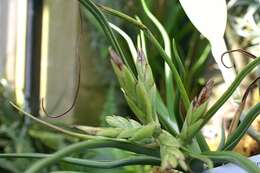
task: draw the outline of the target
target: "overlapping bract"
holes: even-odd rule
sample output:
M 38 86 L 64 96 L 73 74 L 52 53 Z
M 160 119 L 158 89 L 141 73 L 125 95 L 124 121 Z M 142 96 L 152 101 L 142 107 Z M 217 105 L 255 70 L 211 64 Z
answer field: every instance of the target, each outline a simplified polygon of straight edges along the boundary
M 123 63 L 119 60 L 120 58 L 114 51 L 110 50 L 110 52 L 112 59 L 112 64 L 128 104 L 139 119 L 143 124 L 148 124 L 143 126 L 139 127 L 140 130 L 136 132 L 134 129 L 129 129 L 125 132 L 123 131 L 117 136 L 130 137 L 124 134 L 128 134 L 132 133 L 133 137 L 128 139 L 135 139 L 136 141 L 137 136 L 143 136 L 139 134 L 146 134 L 145 137 L 149 137 L 153 136 L 156 140 L 156 141 L 160 146 L 160 153 L 162 161 L 161 165 L 163 170 L 174 169 L 180 166 L 184 170 L 188 170 L 188 167 L 185 162 L 185 157 L 184 153 L 180 149 L 181 144 L 179 140 L 166 131 L 159 129 L 159 124 L 155 108 L 156 99 L 156 87 L 153 78 L 151 69 L 144 55 L 141 51 L 138 52 L 138 56 L 136 66 L 138 77 L 136 78 L 131 73 Z M 110 118 L 106 119 L 112 122 L 109 124 L 115 127 L 116 122 L 123 122 L 126 126 L 130 123 L 125 120 L 121 120 L 115 121 Z M 116 126 L 120 126 L 120 124 Z
M 126 100 L 131 109 L 137 117 L 143 124 L 147 124 L 151 122 L 158 122 L 157 114 L 155 109 L 156 89 L 151 69 L 142 51 L 139 51 L 137 60 L 135 63 L 138 75 L 137 74 L 137 78 L 123 63 L 118 55 L 110 48 L 110 54 L 112 59 L 111 62 L 123 92 Z
M 208 102 L 208 98 L 210 97 L 214 83 L 212 80 L 209 80 L 202 90 L 201 91 L 198 97 L 193 100 L 187 112 L 186 116 L 182 129 L 180 136 L 180 138 L 184 141 L 190 140 L 192 138 L 191 134 L 201 126 L 204 122 L 204 116 L 207 108 Z
M 160 128 L 158 128 L 157 124 L 153 123 L 145 124 L 147 125 L 142 125 L 136 121 L 132 119 L 128 119 L 120 116 L 106 116 L 106 121 L 110 127 L 105 127 L 103 128 L 99 127 L 79 126 L 75 126 L 79 129 L 91 135 L 106 137 L 113 138 L 123 139 L 127 139 L 131 141 L 140 142 L 146 142 L 142 140 L 145 140 L 151 142 L 153 136 L 156 134 L 160 133 Z

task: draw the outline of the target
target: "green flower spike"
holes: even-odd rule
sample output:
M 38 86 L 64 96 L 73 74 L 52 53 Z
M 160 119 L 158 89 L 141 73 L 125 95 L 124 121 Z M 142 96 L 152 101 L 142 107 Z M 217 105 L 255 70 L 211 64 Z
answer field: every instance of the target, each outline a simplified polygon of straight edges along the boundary
M 156 87 L 153 78 L 152 71 L 143 54 L 139 50 L 137 62 L 135 62 L 136 67 L 138 74 L 137 79 L 124 64 L 119 56 L 111 49 L 109 49 L 111 57 L 111 62 L 114 70 L 119 81 L 120 85 L 125 97 L 128 104 L 131 109 L 142 123 L 143 124 L 148 124 L 156 121 L 159 125 L 157 114 L 155 109 Z
M 191 135 L 193 131 L 197 130 L 204 122 L 204 117 L 207 107 L 208 103 L 208 99 L 211 95 L 212 89 L 215 81 L 209 80 L 205 86 L 204 86 L 199 95 L 198 98 L 195 98 L 190 105 L 190 106 L 187 112 L 184 124 L 181 132 L 180 137 L 183 141 L 188 141 L 191 139 Z

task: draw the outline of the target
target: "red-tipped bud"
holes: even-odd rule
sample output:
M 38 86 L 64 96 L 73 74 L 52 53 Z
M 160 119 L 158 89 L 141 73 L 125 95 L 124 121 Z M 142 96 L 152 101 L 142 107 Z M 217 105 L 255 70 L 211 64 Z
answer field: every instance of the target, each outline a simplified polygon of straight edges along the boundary
M 111 48 L 109 48 L 109 52 L 111 57 L 111 60 L 117 65 L 120 70 L 122 70 L 122 68 L 124 64 L 120 56 Z
M 197 107 L 207 101 L 210 96 L 211 96 L 213 87 L 214 85 L 214 81 L 210 79 L 203 88 L 200 93 L 196 101 L 195 107 Z

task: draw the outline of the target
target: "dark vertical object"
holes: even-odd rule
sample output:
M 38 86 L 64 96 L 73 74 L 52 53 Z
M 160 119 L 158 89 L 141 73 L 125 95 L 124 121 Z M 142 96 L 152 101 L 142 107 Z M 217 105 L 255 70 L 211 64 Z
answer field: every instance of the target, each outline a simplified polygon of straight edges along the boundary
M 39 96 L 40 86 L 40 73 L 41 51 L 41 46 L 42 24 L 42 18 L 43 0 L 28 0 L 27 23 L 26 49 L 26 60 L 25 93 L 25 102 L 26 110 L 34 115 L 38 115 L 39 111 L 40 100 Z

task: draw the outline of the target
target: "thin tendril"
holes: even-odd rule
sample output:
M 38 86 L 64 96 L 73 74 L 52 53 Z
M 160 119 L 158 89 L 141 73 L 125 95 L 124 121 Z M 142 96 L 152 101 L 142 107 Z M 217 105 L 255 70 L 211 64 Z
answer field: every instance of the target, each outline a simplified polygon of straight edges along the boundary
M 255 87 L 257 86 L 257 81 L 260 80 L 260 76 L 258 76 L 248 87 L 243 96 L 242 101 L 246 101 L 246 99 L 250 91 L 251 90 Z
M 242 98 L 241 103 L 240 103 L 238 108 L 235 113 L 234 118 L 231 123 L 230 127 L 229 128 L 229 135 L 233 133 L 238 124 L 240 116 L 245 106 L 246 100 L 250 92 L 253 88 L 257 86 L 257 83 L 259 79 L 260 81 L 260 76 L 256 78 L 247 88 Z
M 81 10 L 79 10 L 80 22 L 80 31 L 78 35 L 77 42 L 76 53 L 76 57 L 78 57 L 78 78 L 77 82 L 78 81 L 76 86 L 77 86 L 75 93 L 75 95 L 72 103 L 70 107 L 65 111 L 61 114 L 54 115 L 50 115 L 47 111 L 44 105 L 44 98 L 41 99 L 41 106 L 44 113 L 47 117 L 54 118 L 58 118 L 62 117 L 68 113 L 75 107 L 76 103 L 79 93 L 80 86 L 81 80 L 81 67 L 79 51 L 80 34 L 82 33 L 82 15 Z
M 227 51 L 222 54 L 221 57 L 221 61 L 223 65 L 227 68 L 231 68 L 235 66 L 230 66 L 230 67 L 225 64 L 223 60 L 224 56 L 227 54 L 233 53 L 234 52 L 238 52 L 243 54 L 253 59 L 257 58 L 256 57 L 256 56 L 250 53 L 249 52 L 242 49 L 236 49 L 228 51 Z

